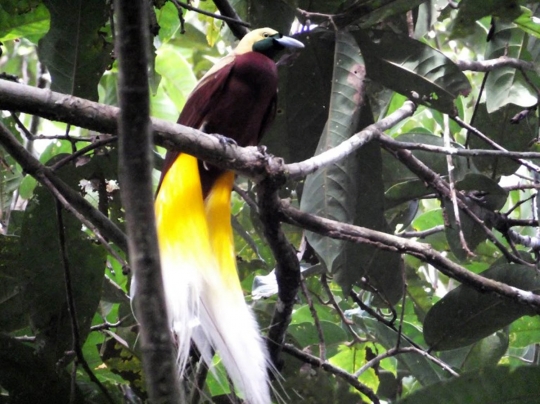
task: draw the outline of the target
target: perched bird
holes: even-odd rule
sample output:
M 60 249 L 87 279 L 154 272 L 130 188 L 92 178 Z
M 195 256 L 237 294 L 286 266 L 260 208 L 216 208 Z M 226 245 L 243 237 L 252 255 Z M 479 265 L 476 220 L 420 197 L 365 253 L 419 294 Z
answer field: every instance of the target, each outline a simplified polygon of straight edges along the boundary
M 237 273 L 232 229 L 230 219 L 230 202 L 235 173 L 202 162 L 185 153 L 167 152 L 155 204 L 163 276 L 169 319 L 177 341 L 180 373 L 184 373 L 192 341 L 207 364 L 211 366 L 213 353 L 217 351 L 228 373 L 236 387 L 250 404 L 265 404 L 271 402 L 267 376 L 269 364 L 266 347 L 260 335 L 254 315 L 246 304 Z M 240 146 L 256 145 L 275 115 L 278 79 L 276 65 L 273 59 L 278 52 L 288 47 L 302 48 L 304 44 L 269 28 L 253 30 L 243 38 L 233 52 L 218 62 L 200 81 L 189 97 L 177 122 L 213 134 L 220 134 L 232 139 Z

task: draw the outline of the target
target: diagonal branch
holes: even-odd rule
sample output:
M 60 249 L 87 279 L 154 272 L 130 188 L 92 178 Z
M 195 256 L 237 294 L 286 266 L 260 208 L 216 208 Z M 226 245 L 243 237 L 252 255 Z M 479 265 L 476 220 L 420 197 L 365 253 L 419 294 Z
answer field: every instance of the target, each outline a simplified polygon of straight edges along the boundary
M 427 244 L 417 242 L 374 230 L 339 222 L 303 212 L 293 207 L 287 202 L 281 201 L 281 208 L 282 220 L 289 223 L 328 237 L 365 244 L 374 243 L 381 249 L 400 252 L 414 256 L 432 265 L 445 275 L 470 286 L 483 293 L 490 292 L 509 299 L 515 302 L 532 307 L 536 312 L 540 314 L 540 296 L 535 294 L 476 274 L 453 262 Z

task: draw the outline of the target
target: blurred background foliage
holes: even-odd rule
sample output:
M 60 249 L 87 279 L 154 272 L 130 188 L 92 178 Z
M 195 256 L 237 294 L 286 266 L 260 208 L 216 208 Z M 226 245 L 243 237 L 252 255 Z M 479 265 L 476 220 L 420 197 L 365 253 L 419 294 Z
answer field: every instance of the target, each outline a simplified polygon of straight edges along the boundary
M 408 97 L 420 105 L 414 115 L 385 132 L 396 140 L 442 147 L 492 149 L 453 118 L 467 122 L 508 151 L 537 151 L 540 35 L 538 1 L 509 0 L 476 1 L 418 0 L 231 0 L 232 7 L 251 27 L 271 26 L 306 43 L 304 51 L 280 62 L 279 102 L 276 121 L 262 143 L 288 163 L 302 161 L 336 145 L 398 109 Z M 307 294 L 300 294 L 288 331 L 286 342 L 347 372 L 377 393 L 381 402 L 483 403 L 493 401 L 539 403 L 540 321 L 532 308 L 463 286 L 414 256 L 379 250 L 376 246 L 339 241 L 284 224 L 288 239 L 301 251 Z M 470 200 L 470 209 L 491 228 L 493 215 L 500 213 L 513 233 L 531 237 L 531 243 L 516 244 L 508 232 L 496 227 L 493 237 L 522 261 L 511 263 L 479 224 L 461 212 L 459 226 L 451 203 L 374 141 L 345 160 L 285 186 L 280 194 L 304 211 L 431 244 L 433 248 L 474 273 L 535 293 L 540 289 L 538 277 L 538 206 L 539 170 L 505 157 L 453 157 L 454 170 L 449 178 L 448 159 L 444 154 L 414 150 L 413 154 L 433 172 L 453 185 Z M 0 402 L 70 402 L 106 402 L 103 392 L 74 359 L 71 320 L 67 307 L 54 198 L 0 147 Z M 116 106 L 117 68 L 114 56 L 114 24 L 112 4 L 107 0 L 3 0 L 0 6 L 1 78 Z M 92 232 L 66 212 L 63 225 L 73 280 L 72 290 L 84 356 L 91 370 L 116 402 L 142 403 L 146 397 L 137 341 L 137 325 L 131 311 L 125 252 L 114 245 L 105 250 Z M 183 8 L 178 2 L 161 0 L 151 3 L 151 108 L 153 116 L 174 122 L 198 79 L 234 46 L 235 37 L 222 20 Z M 233 199 L 233 216 L 240 274 L 248 302 L 255 308 L 264 331 L 275 306 L 274 259 L 262 236 L 262 228 L 252 201 L 256 199 L 252 182 L 239 177 Z M 123 214 L 119 194 L 115 143 L 95 148 L 54 172 L 122 228 Z M 40 162 L 47 165 L 110 136 L 25 114 L 2 111 L 0 119 Z M 274 385 L 283 402 L 336 403 L 369 402 L 367 398 L 339 377 L 284 353 L 283 378 Z M 217 372 L 208 376 L 201 402 L 225 402 L 232 392 L 216 358 Z M 475 71 L 462 62 L 490 60 L 501 57 L 534 64 L 532 69 L 509 65 L 488 71 Z M 190 4 L 209 13 L 219 13 L 214 2 L 200 0 Z M 157 148 L 155 178 L 157 183 L 164 150 Z M 404 350 L 363 367 L 368 361 L 398 348 Z

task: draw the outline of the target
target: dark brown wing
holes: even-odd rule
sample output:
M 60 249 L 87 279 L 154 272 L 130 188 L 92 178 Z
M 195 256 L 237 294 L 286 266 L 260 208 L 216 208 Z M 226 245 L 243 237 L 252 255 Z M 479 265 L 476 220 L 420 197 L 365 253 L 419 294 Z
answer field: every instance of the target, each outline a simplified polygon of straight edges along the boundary
M 178 119 L 177 123 L 194 128 L 200 129 L 212 105 L 216 103 L 225 87 L 234 63 L 234 57 L 226 57 L 219 62 L 201 79 L 188 98 L 184 107 Z M 179 155 L 181 153 L 174 151 L 167 151 L 164 162 L 157 191 L 158 191 L 164 176 Z

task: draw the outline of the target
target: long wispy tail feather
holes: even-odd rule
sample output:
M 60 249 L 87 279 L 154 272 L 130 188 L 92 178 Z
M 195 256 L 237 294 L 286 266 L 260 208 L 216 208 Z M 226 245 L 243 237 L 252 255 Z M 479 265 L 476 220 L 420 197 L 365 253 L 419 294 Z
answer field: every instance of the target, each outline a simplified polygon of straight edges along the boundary
M 253 314 L 245 302 L 237 273 L 232 230 L 230 222 L 230 198 L 234 177 L 233 172 L 227 172 L 218 178 L 207 198 L 203 201 L 197 159 L 187 154 L 181 154 L 164 177 L 155 205 L 164 284 L 170 324 L 178 342 L 178 359 L 181 376 L 185 370 L 192 340 L 210 367 L 213 354 L 212 349 L 217 351 L 231 379 L 249 404 L 267 404 L 271 402 L 267 375 L 268 355 Z

